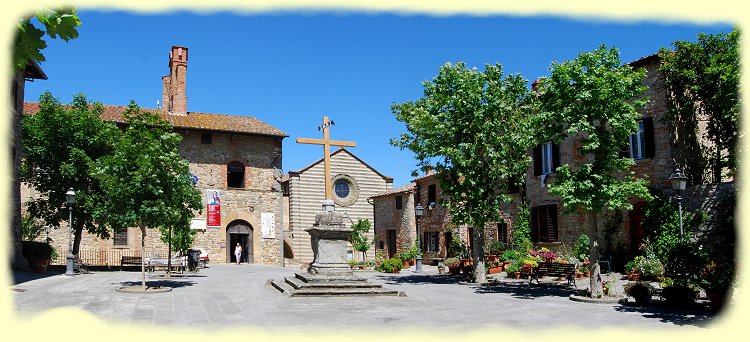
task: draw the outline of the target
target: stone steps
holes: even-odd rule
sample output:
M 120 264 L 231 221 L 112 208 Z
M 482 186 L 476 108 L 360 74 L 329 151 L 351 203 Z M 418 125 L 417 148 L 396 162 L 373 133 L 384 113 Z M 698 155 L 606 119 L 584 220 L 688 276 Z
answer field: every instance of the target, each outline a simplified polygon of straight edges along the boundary
M 283 281 L 270 279 L 267 284 L 284 294 L 290 297 L 320 296 L 407 296 L 402 292 L 383 288 L 382 285 L 369 283 L 366 279 L 352 275 L 318 276 L 298 273 L 293 277 L 285 277 Z

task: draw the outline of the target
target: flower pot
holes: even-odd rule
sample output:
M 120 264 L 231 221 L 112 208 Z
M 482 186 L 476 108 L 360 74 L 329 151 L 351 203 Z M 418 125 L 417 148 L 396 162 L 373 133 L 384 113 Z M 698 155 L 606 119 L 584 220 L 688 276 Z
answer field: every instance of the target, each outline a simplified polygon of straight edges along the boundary
M 724 305 L 726 301 L 726 294 L 710 293 L 706 294 L 709 299 L 710 303 L 709 304 L 711 308 L 715 311 L 717 311 L 721 310 Z
M 47 268 L 50 262 L 50 259 L 45 259 L 35 258 L 31 257 L 29 262 L 32 269 L 35 273 L 46 273 Z
M 635 281 L 639 281 L 640 279 L 640 275 L 639 273 L 629 272 L 627 276 L 628 280 Z
M 583 277 L 590 277 L 590 271 L 584 271 L 583 273 Z
M 410 268 L 411 264 L 410 266 L 410 261 L 408 260 L 403 260 L 402 262 L 402 266 L 405 270 L 406 269 Z
M 583 273 L 576 273 L 576 279 L 582 279 L 583 277 Z
M 457 267 L 449 267 L 449 272 L 453 275 L 459 275 L 461 271 L 461 268 L 456 266 Z
M 521 272 L 514 272 L 514 278 L 516 279 L 520 279 Z

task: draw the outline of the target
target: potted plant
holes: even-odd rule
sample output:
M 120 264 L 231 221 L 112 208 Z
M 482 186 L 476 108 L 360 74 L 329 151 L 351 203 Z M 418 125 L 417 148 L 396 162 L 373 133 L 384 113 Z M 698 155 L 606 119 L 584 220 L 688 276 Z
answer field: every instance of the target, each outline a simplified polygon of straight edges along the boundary
M 514 277 L 517 279 L 521 278 L 520 277 L 520 273 L 522 266 L 522 261 L 518 259 L 514 259 L 510 261 L 510 262 L 506 269 L 506 270 L 508 277 Z
M 388 273 L 400 273 L 402 266 L 402 260 L 394 257 L 383 261 L 374 268 L 378 271 Z
M 588 262 L 588 260 L 584 260 L 584 261 L 579 267 L 580 271 L 583 273 L 583 277 L 589 277 L 590 275 L 590 266 Z
M 452 274 L 457 275 L 459 274 L 461 269 L 460 266 L 460 260 L 455 257 L 445 258 L 444 264 L 449 267 L 449 272 Z
M 711 308 L 715 310 L 720 310 L 726 301 L 726 296 L 729 295 L 733 284 L 735 271 L 733 262 L 729 261 L 725 261 L 717 262 L 713 260 L 709 260 L 705 266 L 701 276 L 698 281 L 699 285 L 705 292 L 710 301 Z
M 624 286 L 624 293 L 633 298 L 638 305 L 646 305 L 650 303 L 653 292 L 653 286 L 647 282 L 641 281 L 637 281 L 635 282 L 630 282 Z
M 56 258 L 57 254 L 53 247 L 46 243 L 34 241 L 22 241 L 22 253 L 29 263 L 33 271 L 39 273 L 45 273 L 51 259 Z
M 506 247 L 505 243 L 504 243 L 500 241 L 494 241 L 489 245 L 488 254 L 486 257 L 486 261 L 489 262 L 495 262 L 500 260 L 500 256 L 503 251 Z

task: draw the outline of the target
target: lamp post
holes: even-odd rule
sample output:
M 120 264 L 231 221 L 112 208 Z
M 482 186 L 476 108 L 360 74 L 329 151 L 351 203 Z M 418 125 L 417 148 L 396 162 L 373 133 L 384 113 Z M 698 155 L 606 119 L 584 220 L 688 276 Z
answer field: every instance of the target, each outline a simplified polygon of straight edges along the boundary
M 424 208 L 418 203 L 415 207 L 416 224 L 417 230 L 417 245 L 418 249 L 417 251 L 415 272 L 420 273 L 422 270 L 422 258 L 420 238 L 421 233 L 420 230 L 420 223 L 424 210 Z
M 678 202 L 679 212 L 680 236 L 680 240 L 682 240 L 683 234 L 683 230 L 682 207 L 681 203 L 682 199 L 681 194 L 686 188 L 687 178 L 682 172 L 679 168 L 676 168 L 673 174 L 669 178 L 672 188 L 676 193 L 676 198 Z
M 75 256 L 73 254 L 73 238 L 72 231 L 73 233 L 72 216 L 72 208 L 75 203 L 75 199 L 76 195 L 71 187 L 65 195 L 68 206 L 69 212 L 69 222 L 68 220 L 69 228 L 69 245 L 67 259 L 66 267 L 66 271 L 65 275 L 71 276 L 75 275 L 74 268 L 74 260 Z

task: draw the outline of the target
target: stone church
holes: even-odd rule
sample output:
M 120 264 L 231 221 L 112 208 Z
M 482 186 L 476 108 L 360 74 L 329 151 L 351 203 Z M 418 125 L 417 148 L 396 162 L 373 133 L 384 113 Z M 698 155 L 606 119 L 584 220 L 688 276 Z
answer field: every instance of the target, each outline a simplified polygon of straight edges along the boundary
M 283 198 L 281 188 L 282 140 L 289 136 L 276 128 L 253 117 L 193 112 L 189 111 L 186 91 L 188 48 L 174 45 L 169 52 L 169 74 L 162 77 L 162 108 L 144 110 L 158 112 L 183 138 L 180 148 L 181 155 L 189 161 L 189 169 L 203 198 L 204 210 L 193 219 L 192 229 L 196 230 L 194 246 L 203 248 L 208 252 L 211 263 L 235 262 L 232 247 L 238 243 L 244 246 L 241 260 L 245 262 L 280 266 L 283 260 Z M 119 266 L 120 257 L 126 255 L 140 255 L 140 229 L 130 228 L 107 239 L 100 239 L 84 233 L 80 246 L 80 256 L 88 265 Z M 55 263 L 64 263 L 68 244 L 68 228 L 63 226 L 48 232 L 53 244 L 61 256 Z M 165 256 L 168 248 L 160 239 L 159 230 L 149 230 L 146 235 L 146 257 L 153 255 Z M 123 115 L 127 107 L 105 105 L 102 119 L 124 125 Z M 39 110 L 38 103 L 28 102 L 24 104 L 24 113 L 32 115 Z M 35 196 L 33 189 L 22 186 L 22 202 Z M 39 240 L 46 239 L 43 233 Z
M 345 148 L 339 148 L 330 154 L 331 162 L 331 176 L 332 198 L 335 204 L 335 210 L 344 212 L 344 220 L 347 225 L 355 223 L 360 219 L 367 219 L 371 224 L 371 229 L 367 235 L 369 243 L 374 241 L 374 208 L 369 198 L 376 194 L 392 188 L 393 184 L 393 178 L 382 174 Z M 324 159 L 322 158 L 304 168 L 296 171 L 290 171 L 284 182 L 285 201 L 287 202 L 288 218 L 288 227 L 285 238 L 290 247 L 285 252 L 285 258 L 292 258 L 298 262 L 310 262 L 313 258 L 313 252 L 311 247 L 310 236 L 305 230 L 313 225 L 316 213 L 321 210 L 321 203 L 324 198 Z M 361 253 L 352 250 L 350 245 L 349 250 L 351 258 L 355 260 L 361 259 Z M 375 249 L 373 245 L 367 253 L 367 259 L 374 259 Z

